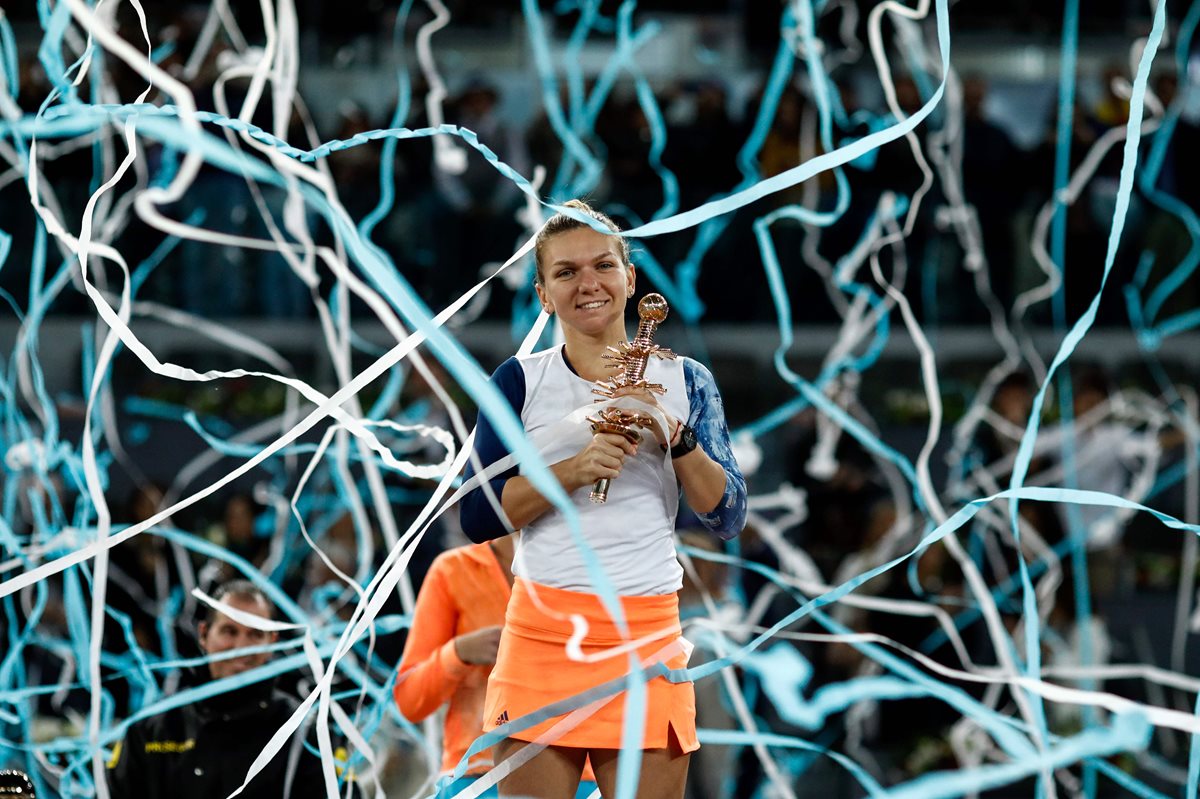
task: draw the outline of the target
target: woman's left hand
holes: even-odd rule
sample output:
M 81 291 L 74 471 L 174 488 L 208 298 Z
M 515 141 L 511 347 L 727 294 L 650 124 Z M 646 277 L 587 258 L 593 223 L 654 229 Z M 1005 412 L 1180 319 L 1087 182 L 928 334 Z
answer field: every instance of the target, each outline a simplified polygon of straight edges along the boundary
M 665 408 L 660 403 L 656 394 L 644 388 L 621 387 L 614 390 L 614 397 L 631 397 L 655 408 L 666 421 L 668 427 L 664 432 L 656 414 L 651 416 L 651 424 L 643 426 L 652 432 L 660 446 L 667 447 L 675 431 L 679 425 L 679 420 L 667 412 Z

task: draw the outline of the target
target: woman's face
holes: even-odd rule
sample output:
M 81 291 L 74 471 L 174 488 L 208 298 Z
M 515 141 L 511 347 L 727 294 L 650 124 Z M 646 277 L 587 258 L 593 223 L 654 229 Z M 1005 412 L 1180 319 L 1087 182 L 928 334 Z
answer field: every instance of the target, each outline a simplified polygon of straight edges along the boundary
M 542 281 L 536 287 L 539 298 L 547 311 L 558 315 L 564 327 L 589 335 L 599 335 L 610 330 L 624 331 L 624 311 L 627 298 L 632 295 L 635 284 L 635 269 L 622 261 L 620 241 L 616 237 L 603 234 L 589 228 L 576 228 L 553 237 L 543 244 L 541 266 Z

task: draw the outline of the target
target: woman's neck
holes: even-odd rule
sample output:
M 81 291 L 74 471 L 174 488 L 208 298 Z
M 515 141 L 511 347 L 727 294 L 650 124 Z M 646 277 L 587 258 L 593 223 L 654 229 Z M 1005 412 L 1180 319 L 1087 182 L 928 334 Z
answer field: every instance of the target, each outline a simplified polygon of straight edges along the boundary
M 579 376 L 589 381 L 606 380 L 613 376 L 613 370 L 610 366 L 611 362 L 603 357 L 608 351 L 608 346 L 614 346 L 628 339 L 622 327 L 614 330 L 603 336 L 593 337 L 576 335 L 567 337 L 564 349 L 565 356 L 571 366 Z

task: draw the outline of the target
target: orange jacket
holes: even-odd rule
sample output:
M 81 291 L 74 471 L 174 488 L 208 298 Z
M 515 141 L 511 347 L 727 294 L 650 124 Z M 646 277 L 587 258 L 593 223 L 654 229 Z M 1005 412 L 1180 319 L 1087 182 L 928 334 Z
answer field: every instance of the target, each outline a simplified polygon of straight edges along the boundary
M 430 568 L 420 589 L 394 689 L 394 697 L 401 713 L 413 723 L 423 720 L 448 701 L 449 705 L 444 724 L 442 768 L 444 772 L 452 771 L 473 741 L 482 734 L 482 716 L 490 665 L 471 665 L 459 659 L 453 642 L 456 637 L 485 627 L 502 625 L 511 589 L 504 571 L 486 542 L 453 549 L 439 555 Z M 487 771 L 492 765 L 491 749 L 475 755 L 468 765 L 468 775 Z
M 511 589 L 507 576 L 487 542 L 451 549 L 436 557 L 419 591 L 410 628 L 393 693 L 401 714 L 414 723 L 420 722 L 449 701 L 443 732 L 442 772 L 452 772 L 471 744 L 482 734 L 482 719 L 488 679 L 493 666 L 467 664 L 457 657 L 454 638 L 488 626 L 503 626 Z M 493 766 L 493 751 L 489 749 L 475 755 L 468 764 L 467 775 L 483 774 Z M 590 763 L 586 761 L 581 781 L 596 782 Z

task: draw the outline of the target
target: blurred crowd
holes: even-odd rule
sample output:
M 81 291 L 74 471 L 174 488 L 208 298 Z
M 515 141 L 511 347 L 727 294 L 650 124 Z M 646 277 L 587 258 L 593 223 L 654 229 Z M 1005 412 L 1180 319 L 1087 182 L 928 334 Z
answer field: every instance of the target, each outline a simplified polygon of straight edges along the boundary
M 849 73 L 833 87 L 835 115 L 828 143 L 821 134 L 811 89 L 797 79 L 770 108 L 762 109 L 764 89 L 720 76 L 657 85 L 654 105 L 620 82 L 577 142 L 564 150 L 561 127 L 582 113 L 563 89 L 563 122 L 504 96 L 504 84 L 476 71 L 459 84 L 442 105 L 443 122 L 473 131 L 494 156 L 528 178 L 544 169 L 541 193 L 565 192 L 581 171 L 580 147 L 601 167 L 586 193 L 627 227 L 700 204 L 786 170 L 895 122 L 873 77 Z M 1041 109 L 1046 136 L 1034 146 L 1018 146 L 984 75 L 970 74 L 915 134 L 927 156 L 950 146 L 954 187 L 940 174 L 924 197 L 901 252 L 887 247 L 884 258 L 924 324 L 983 324 L 989 322 L 989 291 L 1006 308 L 1048 280 L 1032 249 L 1038 215 L 1051 197 L 1056 154 L 1054 104 Z M 504 262 L 529 235 L 525 196 L 478 151 L 451 137 L 405 139 L 390 147 L 381 140 L 336 150 L 319 163 L 330 172 L 350 221 L 378 245 L 421 298 L 438 311 Z M 250 247 L 170 238 L 133 217 L 113 238 L 135 272 L 136 297 L 208 317 L 302 318 L 314 316 L 313 294 L 326 294 L 335 281 L 328 268 L 304 255 L 298 244 L 334 245 L 331 223 L 310 207 L 288 219 L 285 191 L 206 164 L 182 199 L 165 210 L 172 219 L 238 241 L 257 239 L 265 245 Z M 850 202 L 829 228 L 779 222 L 771 230 L 798 323 L 831 323 L 839 320 L 837 303 L 829 300 L 831 268 L 861 241 L 887 192 L 912 200 L 925 178 L 907 140 L 899 139 L 845 166 Z M 1185 225 L 1162 197 L 1167 194 L 1193 209 L 1200 207 L 1200 190 L 1185 177 L 1194 170 L 1200 130 L 1185 112 L 1173 126 L 1152 180 L 1137 181 L 1110 283 L 1153 286 L 1182 261 L 1191 244 Z M 832 212 L 840 194 L 832 172 L 754 203 L 735 213 L 699 259 L 698 292 L 710 321 L 770 321 L 773 314 L 751 221 L 788 203 Z M 1118 141 L 1101 160 L 1095 175 L 1065 214 L 1064 307 L 1041 301 L 1025 312 L 1028 323 L 1050 323 L 1057 312 L 1076 319 L 1096 293 L 1115 206 L 1122 152 Z M 403 120 L 368 110 L 367 96 L 309 97 L 309 103 L 327 103 L 321 129 L 299 108 L 282 128 L 271 116 L 269 89 L 250 121 L 302 150 L 400 124 L 414 130 L 427 126 L 427 87 L 417 78 Z M 1070 167 L 1080 167 L 1092 146 L 1129 121 L 1128 72 L 1112 65 L 1101 74 L 1080 76 L 1082 91 L 1073 118 Z M 26 305 L 38 240 L 25 184 L 13 180 L 0 188 L 0 202 L 13 242 L 0 283 L 20 307 Z M 95 185 L 92 150 L 81 147 L 56 151 L 42 162 L 45 182 L 65 220 L 78 219 Z M 200 110 L 238 114 L 247 92 L 247 80 L 216 81 L 226 54 L 216 48 L 188 80 Z M 639 241 L 642 257 L 652 257 L 669 272 L 694 255 L 695 231 Z M 22 61 L 19 103 L 33 113 L 50 88 L 33 56 Z M 912 114 L 927 100 L 931 87 L 900 73 L 894 82 L 901 113 Z M 180 154 L 149 144 L 147 181 L 160 186 L 172 177 Z M 1163 70 L 1151 80 L 1152 102 L 1168 108 L 1184 88 L 1175 73 Z M 1126 325 L 1131 320 L 1123 298 L 1115 291 L 1100 304 L 1099 325 Z M 495 284 L 482 314 L 499 320 L 513 316 L 513 291 Z M 977 222 L 981 252 L 964 251 L 957 189 Z M 1173 291 L 1163 312 L 1193 308 L 1200 297 L 1192 280 Z M 67 289 L 51 305 L 56 313 L 83 313 L 87 303 L 78 289 Z M 1144 175 L 1156 135 L 1147 135 L 1140 159 Z M 961 148 L 946 144 L 944 131 L 961 127 Z M 182 48 L 163 65 L 182 72 Z M 274 242 L 285 242 L 301 255 L 284 257 Z M 134 76 L 125 75 L 126 95 L 141 88 Z M 209 124 L 213 136 L 233 135 Z
M 1038 598 L 1041 654 L 1048 669 L 1132 661 L 1185 671 L 1195 663 L 1173 661 L 1175 588 L 1186 565 L 1178 535 L 1126 509 L 1021 501 L 1015 527 L 1008 502 L 992 504 L 958 534 L 956 547 L 933 543 L 908 562 L 859 587 L 850 598 L 794 624 L 724 678 L 697 685 L 700 727 L 741 730 L 749 717 L 757 729 L 802 737 L 849 753 L 889 785 L 940 768 L 962 767 L 952 746 L 961 711 L 934 697 L 889 701 L 829 716 L 814 727 L 779 698 L 781 690 L 812 698 L 823 686 L 887 674 L 879 649 L 827 636 L 847 632 L 878 635 L 947 664 L 1003 665 L 1004 659 L 972 599 L 971 571 L 994 593 L 996 621 L 1018 643 L 1029 620 L 1022 603 L 1022 560 Z M 362 584 L 381 567 L 388 548 L 377 512 L 369 509 L 358 521 L 332 478 L 301 502 L 302 531 L 285 500 L 262 484 L 213 496 L 112 550 L 108 571 L 104 675 L 106 724 L 135 712 L 155 691 L 145 680 L 144 665 L 197 656 L 194 587 L 208 593 L 229 581 L 247 576 L 277 585 L 317 629 L 345 620 L 359 598 L 344 576 Z M 931 528 L 932 514 L 886 457 L 807 411 L 785 424 L 750 484 L 755 500 L 747 530 L 728 545 L 693 529 L 685 513 L 679 531 L 689 575 L 680 601 L 686 630 L 700 648 L 695 663 L 721 656 L 750 631 L 765 629 L 793 612 L 804 601 L 911 550 Z M 1078 364 L 1052 394 L 1024 483 L 1101 490 L 1181 516 L 1183 496 L 1151 485 L 1181 459 L 1182 434 L 1127 375 L 1119 382 L 1097 365 Z M 995 385 L 981 414 L 967 418 L 962 448 L 941 451 L 935 471 L 939 501 L 951 506 L 1007 488 L 1037 386 L 1032 376 L 1017 370 Z M 43 582 L 50 593 L 26 667 L 28 684 L 66 686 L 37 700 L 41 736 L 77 734 L 87 707 L 87 692 L 69 685 L 69 658 L 46 643 L 71 639 L 65 595 L 72 588 L 57 578 Z M 751 796 L 772 777 L 752 747 L 704 747 L 694 760 L 689 796 L 699 799 Z M 465 541 L 451 513 L 430 530 L 407 566 L 408 587 L 392 595 L 380 617 L 399 618 L 438 554 Z M 147 479 L 110 503 L 116 531 L 150 518 L 172 502 L 169 486 Z M 399 662 L 405 630 L 385 625 L 373 642 L 354 648 L 354 663 L 384 685 Z M 72 502 L 59 481 L 40 509 L 23 506 L 18 536 L 53 527 L 72 517 Z M 389 511 L 402 532 L 431 495 L 429 485 L 388 476 Z M 400 786 L 422 780 L 427 768 L 406 733 L 396 731 L 387 778 Z M 804 778 L 833 796 L 855 794 L 850 775 L 828 763 L 816 763 Z M 1158 703 L 1152 687 L 1128 677 L 1101 682 L 1106 691 Z M 1055 733 L 1073 734 L 1082 724 L 1081 711 L 1056 704 L 1047 722 Z M 280 676 L 280 688 L 302 696 L 310 686 L 301 669 Z M 912 608 L 939 608 L 959 632 L 955 641 L 932 614 Z M 168 689 L 188 676 L 170 670 L 160 676 Z M 965 687 L 967 696 L 987 702 L 983 687 Z M 707 557 L 724 553 L 743 559 L 733 565 Z M 800 503 L 767 501 L 790 493 Z M 902 431 L 884 430 L 885 441 L 896 441 Z M 863 408 L 847 408 L 869 427 Z M 713 622 L 731 638 L 713 637 Z M 367 497 L 365 483 L 351 490 Z
M 983 667 L 1003 659 L 966 601 L 972 568 L 996 591 L 996 617 L 1007 632 L 1022 640 L 1022 560 L 1038 588 L 1047 663 L 1145 662 L 1179 669 L 1169 654 L 1175 586 L 1184 568 L 1177 539 L 1148 520 L 1110 509 L 1022 502 L 1013 514 L 1000 502 L 959 534 L 961 553 L 939 543 L 855 593 L 866 598 L 940 608 L 962 622 L 961 650 Z M 148 533 L 112 549 L 105 632 L 106 723 L 125 718 L 147 699 L 146 663 L 198 656 L 192 587 L 205 591 L 244 574 L 262 575 L 317 623 L 342 620 L 358 600 L 340 574 L 362 579 L 378 570 L 388 550 L 377 511 L 350 514 L 348 497 L 368 490 L 331 476 L 304 511 L 309 528 L 301 531 L 281 493 L 248 484 L 194 506 Z M 772 493 L 782 481 L 804 499 L 799 509 L 761 511 L 727 553 L 785 572 L 790 582 L 701 557 L 724 547 L 685 528 L 680 541 L 697 552 L 682 600 L 686 619 L 729 613 L 756 629 L 771 626 L 804 600 L 913 548 L 933 515 L 888 460 L 845 433 L 831 436 L 811 410 L 784 426 L 753 490 Z M 682 211 L 827 152 L 810 89 L 797 80 L 759 120 L 764 89 L 740 93 L 732 80 L 714 76 L 657 86 L 657 109 L 620 84 L 581 141 L 603 168 L 590 197 L 627 227 L 663 214 L 673 174 Z M 526 199 L 481 153 L 451 140 L 416 139 L 339 149 L 323 160 L 349 218 L 381 248 L 431 309 L 440 310 L 509 257 L 530 232 L 521 214 Z M 1029 251 L 1037 217 L 1051 196 L 1057 144 L 1052 131 L 1033 147 L 1018 146 L 979 74 L 961 81 L 961 189 L 976 215 L 983 248 L 971 268 L 954 226 L 953 193 L 935 181 L 889 274 L 901 274 L 919 320 L 927 324 L 981 324 L 989 321 L 974 269 L 987 269 L 983 283 L 1007 309 L 1046 278 Z M 209 318 L 305 319 L 334 283 L 328 269 L 273 250 L 173 239 L 133 218 L 113 239 L 134 271 L 135 297 Z M 1154 474 L 1178 458 L 1179 435 L 1136 409 L 1140 400 L 1097 368 L 1085 368 L 1065 380 L 1028 473 L 1030 485 L 1074 484 L 1136 500 L 1150 497 Z M 767 683 L 779 675 L 749 658 L 725 683 L 716 678 L 697 686 L 701 728 L 737 728 L 741 704 L 762 729 L 804 737 L 851 754 L 888 783 L 958 764 L 949 733 L 962 714 L 929 698 L 880 703 L 874 712 L 840 713 L 815 732 L 781 713 Z M 854 248 L 887 192 L 913 197 L 924 175 L 903 138 L 846 167 L 850 204 L 828 229 L 780 223 L 772 231 L 797 323 L 832 323 L 841 317 L 829 298 L 828 268 Z M 1200 128 L 1185 115 L 1175 124 L 1152 182 L 1138 181 L 1110 285 L 1154 285 L 1183 261 L 1192 240 L 1159 192 L 1200 210 L 1195 174 Z M 698 288 L 709 321 L 768 321 L 772 307 L 750 221 L 790 203 L 828 211 L 837 206 L 837 181 L 826 174 L 740 210 L 701 260 Z M 304 229 L 316 245 L 336 243 L 329 223 L 309 210 L 289 220 L 286 193 L 207 164 L 183 198 L 165 211 L 172 219 L 225 236 L 294 242 Z M 939 467 L 938 494 L 948 507 L 1007 488 L 1037 385 L 1034 376 L 1015 371 L 995 387 L 985 410 Z M 444 122 L 472 130 L 497 158 L 525 176 L 544 171 L 543 192 L 556 184 L 570 160 L 549 114 L 507 114 L 503 85 L 481 72 L 462 82 L 444 104 Z M 1120 176 L 1121 147 L 1104 156 L 1086 189 L 1066 211 L 1063 315 L 1076 319 L 1098 289 Z M 847 602 L 787 633 L 873 632 L 947 663 L 961 654 L 929 616 L 897 614 L 870 603 Z M 0 286 L 21 310 L 63 261 L 51 247 L 46 274 L 29 266 L 43 247 L 24 182 L 0 183 L 0 228 L 12 236 Z M 25 684 L 63 687 L 35 699 L 41 740 L 79 733 L 89 699 L 72 678 L 69 651 L 30 646 Z M 1069 165 L 1081 167 L 1090 147 L 1129 122 L 1128 71 L 1115 67 L 1086 79 L 1101 90 L 1075 108 Z M 752 747 L 708 747 L 693 761 L 693 799 L 753 796 L 771 775 Z M 300 149 L 396 125 L 352 97 L 308 99 L 337 104 L 336 123 L 323 130 L 302 113 L 276 127 L 266 98 L 251 121 Z M 852 642 L 783 637 L 776 643 L 812 669 L 803 696 L 831 683 L 882 673 L 878 658 Z M 40 164 L 58 214 L 77 221 L 95 186 L 94 152 L 87 146 L 54 151 Z M 74 518 L 71 495 L 57 477 L 22 491 L 15 536 L 59 531 Z M 834 148 L 894 121 L 882 99 L 867 99 L 866 82 L 838 82 Z M 152 474 L 108 498 L 117 528 L 149 519 L 170 503 L 170 474 Z M 66 613 L 81 588 L 59 578 L 43 581 L 38 632 L 43 641 L 78 641 L 85 622 Z M 216 83 L 221 53 L 216 51 L 188 80 L 201 110 L 235 114 L 246 97 L 246 82 Z M 384 685 L 399 661 L 405 637 L 401 624 L 356 652 L 366 673 Z M 416 548 L 403 591 L 415 594 L 436 554 L 464 540 L 449 516 Z M 388 496 L 398 529 L 404 531 L 430 496 L 429 485 L 389 477 Z M 634 259 L 650 255 L 669 268 L 689 257 L 691 233 L 637 242 Z M 35 58 L 21 60 L 19 103 L 32 114 L 50 89 Z M 178 164 L 178 154 L 161 147 L 147 153 L 148 183 L 162 186 Z M 902 113 L 913 114 L 927 100 L 927 88 L 903 74 L 895 82 Z M 1099 325 L 1129 325 L 1123 294 L 1112 290 L 1100 305 Z M 1183 281 L 1165 302 L 1164 313 L 1196 308 L 1200 281 Z M 1166 70 L 1152 77 L 1153 96 L 1167 108 L 1186 87 Z M 88 301 L 68 282 L 51 307 L 56 314 L 85 314 Z M 425 127 L 428 86 L 416 83 L 403 127 Z M 945 105 L 915 132 L 929 152 L 932 133 L 960 120 Z M 482 315 L 509 319 L 515 291 L 497 285 Z M 826 764 L 815 766 L 831 796 L 850 791 L 848 775 Z M 420 771 L 420 756 L 398 743 L 397 783 Z M 1065 735 L 1080 728 L 1081 715 L 1056 708 L 1050 728 Z M 1138 699 L 1151 690 L 1137 680 L 1109 680 L 1105 688 Z M 1155 505 L 1182 517 L 1180 496 L 1165 491 Z M 1029 311 L 1034 323 L 1051 323 L 1056 309 L 1044 302 Z M 756 131 L 762 142 L 748 161 L 738 160 Z M 722 655 L 722 642 L 700 640 L 702 654 Z M 283 687 L 299 695 L 308 687 L 293 675 Z M 382 614 L 404 613 L 399 593 Z M 167 69 L 183 69 L 179 54 L 163 59 Z M 320 543 L 323 559 L 306 544 L 305 533 Z M 1143 140 L 1143 162 L 1156 142 Z

